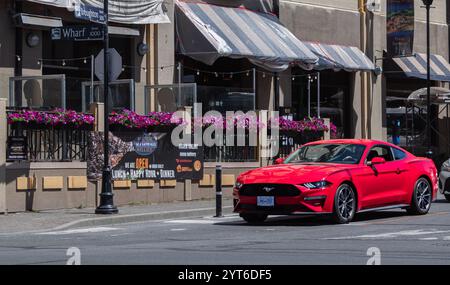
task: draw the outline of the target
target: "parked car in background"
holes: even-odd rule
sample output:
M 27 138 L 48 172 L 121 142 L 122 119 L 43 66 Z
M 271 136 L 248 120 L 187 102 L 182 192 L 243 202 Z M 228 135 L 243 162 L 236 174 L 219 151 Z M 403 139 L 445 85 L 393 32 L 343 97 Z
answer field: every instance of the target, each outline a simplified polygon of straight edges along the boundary
M 439 187 L 440 193 L 441 193 L 445 196 L 446 200 L 450 202 L 450 159 L 444 162 L 441 167 L 439 175 Z
M 315 141 L 304 145 L 284 159 L 277 159 L 277 164 L 244 172 L 238 177 L 233 191 L 234 201 L 234 210 L 246 221 L 252 223 L 262 222 L 270 215 L 315 214 L 330 214 L 337 223 L 349 223 L 358 212 L 398 208 L 406 209 L 410 214 L 422 215 L 428 213 L 432 201 L 436 198 L 438 187 L 437 170 L 432 160 L 416 156 L 390 143 L 370 140 L 342 140 Z

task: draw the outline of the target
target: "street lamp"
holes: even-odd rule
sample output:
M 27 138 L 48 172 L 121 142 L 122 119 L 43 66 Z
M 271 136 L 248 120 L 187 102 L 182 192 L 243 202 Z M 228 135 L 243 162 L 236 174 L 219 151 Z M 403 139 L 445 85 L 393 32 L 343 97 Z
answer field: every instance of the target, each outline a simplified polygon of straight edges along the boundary
M 108 22 L 108 0 L 104 0 L 104 13 L 105 17 L 104 30 L 104 165 L 102 173 L 102 187 L 100 195 L 100 204 L 95 211 L 96 214 L 114 214 L 118 213 L 118 209 L 114 206 L 112 189 L 111 184 L 111 169 L 109 157 L 109 87 L 109 45 Z
M 434 0 L 422 0 L 425 6 L 426 10 L 426 20 L 427 54 L 427 149 L 426 156 L 431 159 L 433 156 L 433 151 L 431 145 L 431 134 L 432 136 L 431 127 L 431 97 L 430 90 L 431 86 L 430 75 L 430 8 Z

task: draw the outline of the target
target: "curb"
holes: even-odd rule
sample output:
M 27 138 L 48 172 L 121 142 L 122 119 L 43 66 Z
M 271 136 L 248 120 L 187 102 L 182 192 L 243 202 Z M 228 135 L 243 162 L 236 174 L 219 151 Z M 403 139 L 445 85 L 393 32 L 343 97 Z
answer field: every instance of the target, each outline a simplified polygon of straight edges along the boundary
M 172 219 L 181 218 L 188 218 L 208 216 L 213 216 L 216 212 L 216 208 L 201 208 L 197 209 L 169 211 L 149 213 L 111 216 L 107 217 L 97 218 L 89 218 L 78 220 L 61 225 L 48 230 L 40 231 L 41 232 L 56 231 L 65 230 L 73 228 L 77 228 L 86 227 L 107 225 L 151 221 Z M 222 208 L 224 214 L 232 214 L 233 206 L 226 206 Z

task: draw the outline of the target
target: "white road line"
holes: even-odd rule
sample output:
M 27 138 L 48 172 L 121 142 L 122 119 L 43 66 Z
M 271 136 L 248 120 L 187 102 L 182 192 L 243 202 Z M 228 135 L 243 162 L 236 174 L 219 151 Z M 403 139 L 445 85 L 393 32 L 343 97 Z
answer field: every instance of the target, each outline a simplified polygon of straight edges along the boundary
M 340 237 L 324 238 L 330 240 L 352 239 L 379 239 L 394 238 L 404 236 L 412 236 L 425 235 L 432 234 L 449 233 L 450 231 L 428 230 L 424 230 L 421 229 L 417 230 L 412 230 L 396 232 L 385 233 L 379 234 L 366 235 L 352 236 Z
M 450 240 L 450 236 L 446 236 L 442 239 L 445 240 Z
M 38 235 L 62 235 L 75 234 L 90 233 L 94 233 L 110 231 L 119 230 L 119 228 L 103 227 L 95 227 L 93 228 L 74 229 L 70 230 L 60 231 L 47 232 L 35 233 Z
M 196 220 L 175 220 L 165 221 L 165 223 L 183 224 L 211 224 L 220 223 L 220 221 L 218 220 L 205 220 L 200 219 Z
M 237 214 L 227 214 L 229 215 L 224 215 L 224 216 L 220 218 L 208 216 L 202 218 L 204 219 L 212 219 L 217 220 L 230 219 L 239 218 L 239 215 Z
M 129 235 L 129 233 L 125 233 L 121 234 L 116 234 L 109 236 L 112 237 L 117 237 L 122 236 Z
M 187 229 L 183 228 L 173 228 L 175 229 L 170 229 L 170 231 L 175 231 L 173 232 L 180 231 L 184 231 Z
M 427 238 L 419 238 L 419 240 L 427 241 L 430 240 L 438 240 L 438 237 L 429 237 Z

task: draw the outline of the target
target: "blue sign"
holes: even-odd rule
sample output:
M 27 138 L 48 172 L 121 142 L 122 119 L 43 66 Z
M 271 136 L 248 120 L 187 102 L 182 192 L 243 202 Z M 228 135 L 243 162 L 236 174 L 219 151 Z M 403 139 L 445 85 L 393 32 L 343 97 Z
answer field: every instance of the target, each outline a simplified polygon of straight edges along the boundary
M 103 40 L 104 36 L 104 29 L 100 26 L 89 25 L 85 26 L 69 26 L 53 28 L 51 30 L 51 39 L 54 40 L 84 41 L 93 40 Z
M 76 5 L 75 9 L 74 14 L 76 18 L 90 21 L 98 23 L 105 23 L 105 19 L 106 19 L 103 9 L 88 5 L 81 4 L 77 5 Z

